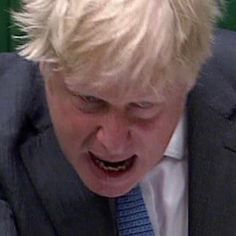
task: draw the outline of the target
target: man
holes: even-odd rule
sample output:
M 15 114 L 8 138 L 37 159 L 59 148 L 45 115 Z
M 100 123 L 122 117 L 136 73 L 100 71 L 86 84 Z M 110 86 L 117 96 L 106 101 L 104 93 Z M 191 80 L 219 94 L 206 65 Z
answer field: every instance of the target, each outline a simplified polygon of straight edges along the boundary
M 23 13 L 18 13 L 15 18 L 26 32 L 30 41 L 21 48 L 21 55 L 38 63 L 27 61 L 17 55 L 1 55 L 0 60 L 1 89 L 0 94 L 1 117 L 0 122 L 0 179 L 1 183 L 0 196 L 0 231 L 2 235 L 112 235 L 123 234 L 117 212 L 120 197 L 126 195 L 139 185 L 142 192 L 153 232 L 145 235 L 187 236 L 235 235 L 236 199 L 235 109 L 236 105 L 235 82 L 235 33 L 220 30 L 216 35 L 214 57 L 201 73 L 202 77 L 187 100 L 189 92 L 193 89 L 200 68 L 210 54 L 210 41 L 212 34 L 212 25 L 217 13 L 215 1 L 164 1 L 119 0 L 109 1 L 60 1 L 38 0 L 33 2 L 25 1 Z M 188 134 L 185 140 L 185 128 L 188 124 Z

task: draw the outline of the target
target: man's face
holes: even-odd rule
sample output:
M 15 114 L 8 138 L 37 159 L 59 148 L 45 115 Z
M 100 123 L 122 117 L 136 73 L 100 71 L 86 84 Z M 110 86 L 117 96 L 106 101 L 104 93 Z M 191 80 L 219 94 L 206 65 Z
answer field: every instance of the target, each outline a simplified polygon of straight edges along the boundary
M 59 143 L 66 158 L 71 164 L 86 186 L 92 191 L 100 195 L 110 197 L 115 197 L 123 194 L 129 191 L 136 183 L 140 181 L 149 170 L 162 160 L 165 149 L 184 109 L 187 92 L 186 85 L 175 83 L 169 91 L 163 86 L 159 90 L 158 95 L 150 88 L 145 89 L 136 87 L 132 88 L 130 93 L 120 92 L 121 85 L 117 83 L 98 89 L 89 84 L 77 82 L 80 75 L 67 78 L 63 76 L 60 72 L 55 72 L 51 79 L 46 82 L 47 99 L 52 120 Z

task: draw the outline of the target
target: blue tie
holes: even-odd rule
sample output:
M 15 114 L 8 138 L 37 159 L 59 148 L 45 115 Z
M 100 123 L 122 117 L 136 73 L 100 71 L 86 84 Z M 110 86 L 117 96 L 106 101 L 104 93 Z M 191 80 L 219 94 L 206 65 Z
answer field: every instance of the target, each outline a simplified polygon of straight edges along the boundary
M 117 212 L 117 224 L 118 228 L 119 236 L 154 236 L 152 226 L 147 213 L 140 188 L 141 187 L 135 187 L 135 188 L 125 195 L 117 198 L 116 202 Z

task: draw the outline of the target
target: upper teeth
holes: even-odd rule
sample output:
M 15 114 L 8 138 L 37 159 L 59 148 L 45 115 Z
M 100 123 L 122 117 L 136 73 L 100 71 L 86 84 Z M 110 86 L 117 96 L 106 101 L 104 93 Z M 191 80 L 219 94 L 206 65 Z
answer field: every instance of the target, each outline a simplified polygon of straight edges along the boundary
M 127 167 L 129 163 L 127 161 L 123 163 L 125 164 L 116 167 L 108 166 L 105 165 L 104 162 L 98 159 L 95 159 L 96 163 L 100 166 L 99 167 L 105 170 L 113 171 L 117 171 L 117 172 L 121 170 L 125 170 Z

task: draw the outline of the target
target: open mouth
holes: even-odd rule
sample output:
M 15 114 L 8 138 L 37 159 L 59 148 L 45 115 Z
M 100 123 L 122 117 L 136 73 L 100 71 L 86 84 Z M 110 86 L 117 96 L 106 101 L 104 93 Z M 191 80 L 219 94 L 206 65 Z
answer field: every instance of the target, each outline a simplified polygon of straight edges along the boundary
M 111 173 L 117 173 L 124 172 L 130 169 L 132 166 L 137 156 L 135 155 L 134 155 L 127 159 L 123 161 L 115 162 L 110 162 L 99 159 L 97 156 L 90 152 L 89 153 L 89 154 L 94 164 L 98 167 L 104 171 Z

